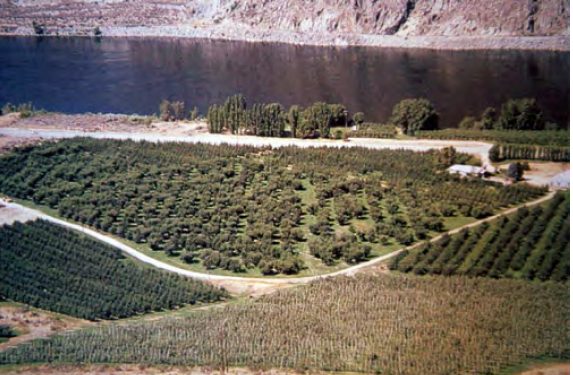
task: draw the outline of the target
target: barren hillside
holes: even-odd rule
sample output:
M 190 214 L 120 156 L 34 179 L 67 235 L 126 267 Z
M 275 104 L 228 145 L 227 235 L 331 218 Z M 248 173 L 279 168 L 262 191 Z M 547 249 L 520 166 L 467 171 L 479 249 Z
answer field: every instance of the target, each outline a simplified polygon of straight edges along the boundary
M 222 25 L 247 27 L 259 31 L 272 29 L 290 32 L 412 36 L 473 36 L 496 35 L 504 36 L 517 35 L 534 36 L 569 35 L 569 0 L 528 0 L 514 1 L 468 0 L 232 0 L 129 0 L 0 0 L 0 32 L 15 32 L 20 27 L 31 28 L 33 21 L 46 26 L 46 32 L 57 31 L 65 33 L 66 29 L 77 27 L 87 28 L 121 26 L 166 26 L 199 27 Z

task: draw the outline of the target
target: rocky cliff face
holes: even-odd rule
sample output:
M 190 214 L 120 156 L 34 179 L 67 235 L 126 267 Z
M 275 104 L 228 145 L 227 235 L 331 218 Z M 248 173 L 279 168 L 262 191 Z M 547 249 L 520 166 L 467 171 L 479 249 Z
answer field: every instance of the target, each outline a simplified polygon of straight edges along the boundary
M 0 0 L 0 31 L 9 32 L 9 28 L 20 26 L 30 26 L 33 21 L 60 28 L 79 26 L 91 27 L 100 26 L 153 26 L 176 25 L 192 26 L 236 24 L 245 25 L 258 30 L 280 30 L 292 32 L 412 36 L 469 36 L 502 35 L 537 36 L 569 34 L 569 0 L 186 0 L 128 0 Z
M 452 36 L 487 35 L 561 35 L 569 33 L 569 0 L 563 0 L 379 0 L 324 0 L 320 1 L 304 0 L 234 0 L 222 5 L 218 13 L 220 17 L 247 23 L 254 27 L 272 28 L 276 27 L 293 31 L 308 32 L 335 32 L 386 35 L 429 35 Z

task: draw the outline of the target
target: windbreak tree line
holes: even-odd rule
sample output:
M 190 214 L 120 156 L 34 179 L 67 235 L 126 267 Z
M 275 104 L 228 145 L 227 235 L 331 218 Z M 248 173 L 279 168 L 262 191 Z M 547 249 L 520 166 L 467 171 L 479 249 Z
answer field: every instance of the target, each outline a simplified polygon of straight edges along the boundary
M 434 274 L 443 275 L 465 275 L 473 277 L 512 278 L 546 281 L 569 281 L 570 275 L 570 194 L 559 193 L 547 207 L 521 208 L 515 214 L 484 224 L 472 230 L 465 230 L 452 236 L 446 236 L 434 243 L 427 243 L 419 248 L 403 252 L 389 263 L 391 269 L 418 275 Z
M 39 220 L 24 224 L 18 222 L 0 227 L 0 297 L 30 305 L 43 309 L 91 320 L 125 318 L 139 314 L 175 308 L 188 304 L 218 301 L 227 296 L 227 292 L 192 279 L 151 268 L 146 268 L 126 259 L 119 250 L 48 222 Z
M 493 162 L 497 162 L 509 159 L 534 160 L 550 161 L 555 162 L 570 162 L 570 148 L 567 146 L 541 146 L 522 144 L 514 144 L 502 143 L 494 145 L 490 150 L 488 155 Z
M 141 363 L 222 367 L 236 365 L 258 368 L 290 368 L 301 371 L 313 370 L 411 375 L 430 374 L 498 374 L 507 366 L 517 364 L 528 358 L 544 356 L 567 359 L 569 355 L 569 283 L 532 283 L 516 280 L 473 279 L 461 277 L 386 277 L 358 275 L 352 278 L 330 278 L 299 288 L 280 291 L 250 303 L 202 312 L 180 319 L 168 318 L 125 325 L 106 325 L 88 330 L 77 331 L 24 345 L 0 353 L 0 364 L 49 362 L 72 363 Z
M 279 103 L 263 104 L 255 103 L 249 110 L 245 96 L 239 94 L 228 98 L 223 105 L 213 105 L 209 108 L 207 118 L 210 133 L 220 133 L 227 130 L 233 134 L 248 134 L 266 137 L 284 137 L 289 136 L 297 138 L 330 138 L 330 128 L 336 126 L 344 126 L 348 124 L 348 114 L 344 106 L 337 104 L 327 104 L 319 101 L 305 108 L 294 105 L 287 111 Z
M 359 125 L 364 123 L 364 114 L 360 112 L 355 113 L 351 119 L 347 110 L 343 105 L 318 102 L 304 108 L 294 104 L 287 112 L 280 104 L 254 104 L 249 110 L 245 97 L 239 94 L 228 98 L 223 105 L 212 105 L 209 109 L 207 118 L 210 133 L 219 133 L 228 131 L 234 134 L 249 134 L 270 137 L 321 138 L 332 138 L 331 128 L 351 125 Z M 427 99 L 407 99 L 400 102 L 395 106 L 387 125 L 392 131 L 386 130 L 382 131 L 371 125 L 371 130 L 358 136 L 372 136 L 380 138 L 395 137 L 395 129 L 400 129 L 404 134 L 412 135 L 419 130 L 437 129 L 439 117 L 432 104 Z
M 464 118 L 457 129 L 450 129 L 438 131 L 420 131 L 416 133 L 416 137 L 428 139 L 438 139 L 489 140 L 497 143 L 490 151 L 490 159 L 495 162 L 510 159 L 542 160 L 547 161 L 561 162 L 570 160 L 570 134 L 568 130 L 559 130 L 558 125 L 544 122 L 542 112 L 537 105 L 534 99 L 526 98 L 524 99 L 512 99 L 503 104 L 499 112 L 493 108 L 487 108 L 479 121 L 472 117 Z
M 539 146 L 569 147 L 570 143 L 570 132 L 566 130 L 546 130 L 542 131 L 524 130 L 487 130 L 443 129 L 445 130 L 427 131 L 420 131 L 416 133 L 416 137 L 424 139 L 457 140 L 481 140 L 498 142 L 504 144 Z
M 459 129 L 468 130 L 483 130 L 526 131 L 531 130 L 535 131 L 542 130 L 555 130 L 559 128 L 556 124 L 544 122 L 543 113 L 537 104 L 536 100 L 532 98 L 520 98 L 518 99 L 510 99 L 503 104 L 499 110 L 490 106 L 484 110 L 479 121 L 474 117 L 467 116 L 459 123 Z
M 296 274 L 306 267 L 304 253 L 327 265 L 360 262 L 392 245 L 408 245 L 443 231 L 452 217 L 487 217 L 502 208 L 539 196 L 545 190 L 527 185 L 501 186 L 476 179 L 461 179 L 446 172 L 445 168 L 453 163 L 472 163 L 472 157 L 447 149 L 420 153 L 412 151 L 326 148 L 306 149 L 291 147 L 277 149 L 173 143 L 153 143 L 79 138 L 17 149 L 0 158 L 0 192 L 54 208 L 64 217 L 150 247 L 191 264 L 198 263 L 205 269 L 218 269 L 240 272 L 251 270 L 265 274 Z

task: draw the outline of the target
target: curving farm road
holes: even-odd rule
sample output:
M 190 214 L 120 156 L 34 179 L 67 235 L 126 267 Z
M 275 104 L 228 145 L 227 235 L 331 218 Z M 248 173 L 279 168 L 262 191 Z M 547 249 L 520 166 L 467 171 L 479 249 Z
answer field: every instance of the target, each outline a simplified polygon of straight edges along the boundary
M 293 278 L 247 278 L 231 276 L 213 275 L 190 271 L 176 267 L 150 257 L 129 246 L 122 243 L 109 236 L 84 227 L 80 225 L 71 223 L 51 216 L 36 210 L 23 206 L 19 204 L 0 199 L 0 204 L 12 209 L 18 210 L 31 219 L 36 218 L 40 218 L 85 234 L 117 248 L 135 258 L 143 262 L 164 270 L 186 276 L 212 282 L 225 281 L 236 282 L 246 284 L 273 284 L 277 285 L 294 284 L 302 284 L 324 278 L 342 275 L 351 275 L 359 270 L 376 264 L 393 257 L 404 251 L 414 248 L 421 245 L 420 243 L 400 249 L 389 254 L 375 258 L 369 261 L 341 270 L 327 274 L 317 276 Z M 516 211 L 521 207 L 537 205 L 551 199 L 555 194 L 554 190 L 541 198 L 504 211 L 496 215 L 471 223 L 450 231 L 446 234 L 453 234 L 458 232 L 465 228 L 470 228 L 495 219 L 503 215 L 510 214 Z M 445 234 L 441 234 L 430 240 L 432 242 L 436 241 Z

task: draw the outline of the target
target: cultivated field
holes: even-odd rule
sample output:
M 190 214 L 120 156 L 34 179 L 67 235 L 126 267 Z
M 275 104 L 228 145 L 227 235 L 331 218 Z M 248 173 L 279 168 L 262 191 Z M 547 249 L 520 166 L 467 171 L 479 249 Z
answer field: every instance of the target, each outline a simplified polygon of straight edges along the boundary
M 169 318 L 126 325 L 109 325 L 59 336 L 50 340 L 16 348 L 0 355 L 0 363 L 58 362 L 69 363 L 152 363 L 221 366 L 241 365 L 334 371 L 352 371 L 403 374 L 468 374 L 497 373 L 506 366 L 520 362 L 525 357 L 547 356 L 566 357 L 569 351 L 569 284 L 533 283 L 523 281 L 433 277 L 363 277 L 343 277 L 316 282 L 307 286 L 279 292 L 248 304 L 201 312 L 182 319 Z
M 476 219 L 487 217 L 499 210 L 541 196 L 545 190 L 527 185 L 502 186 L 477 179 L 461 179 L 444 171 L 452 163 L 476 162 L 471 156 L 458 153 L 453 148 L 420 152 L 412 151 L 326 148 L 304 149 L 289 147 L 276 149 L 245 146 L 227 147 L 196 144 L 96 140 L 84 138 L 45 143 L 35 147 L 20 148 L 0 159 L 0 191 L 10 196 L 31 201 L 57 210 L 63 217 L 140 244 L 171 261 L 178 259 L 193 270 L 217 270 L 254 276 L 304 273 L 314 275 L 352 265 L 428 238 Z
M 411 272 L 418 275 L 431 274 L 482 276 L 497 278 L 509 277 L 545 281 L 568 281 L 570 276 L 570 197 L 569 193 L 560 193 L 553 198 L 546 207 L 522 208 L 509 217 L 503 217 L 493 222 L 483 224 L 475 229 L 465 230 L 453 236 L 445 236 L 438 241 L 426 244 L 420 248 L 403 252 L 391 261 L 390 268 L 404 272 Z

